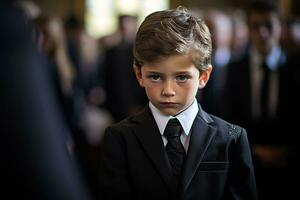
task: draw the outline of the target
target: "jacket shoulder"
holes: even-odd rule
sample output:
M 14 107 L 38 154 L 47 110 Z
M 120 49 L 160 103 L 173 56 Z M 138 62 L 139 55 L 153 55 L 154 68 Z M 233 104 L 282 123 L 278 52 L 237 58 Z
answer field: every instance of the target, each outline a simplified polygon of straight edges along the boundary
M 239 138 L 242 133 L 242 127 L 239 126 L 234 124 L 228 124 L 228 134 L 236 139 Z
M 128 130 L 130 130 L 134 128 L 144 120 L 145 116 L 148 117 L 150 117 L 145 115 L 145 112 L 141 112 L 134 115 L 130 116 L 118 122 L 113 123 L 109 125 L 106 129 L 107 130 L 121 133 L 124 132 L 128 132 Z
M 214 120 L 213 124 L 219 129 L 222 129 L 222 133 L 223 132 L 229 136 L 235 139 L 239 138 L 241 135 L 243 131 L 243 127 L 239 126 L 240 125 L 233 124 L 222 119 L 218 117 L 211 115 L 212 119 Z
M 131 119 L 131 117 L 127 117 L 129 118 L 126 118 L 118 122 L 113 123 L 108 126 L 107 129 L 116 130 L 123 130 L 134 126 L 135 124 Z

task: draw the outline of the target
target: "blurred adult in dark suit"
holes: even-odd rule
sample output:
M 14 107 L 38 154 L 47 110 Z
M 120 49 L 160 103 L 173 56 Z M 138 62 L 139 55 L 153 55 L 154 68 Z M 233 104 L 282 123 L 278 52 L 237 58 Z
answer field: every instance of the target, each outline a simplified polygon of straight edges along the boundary
M 197 96 L 199 101 L 205 110 L 210 113 L 221 117 L 226 119 L 227 115 L 227 103 L 225 98 L 227 94 L 226 87 L 226 79 L 227 66 L 231 59 L 231 48 L 233 27 L 232 26 L 232 22 L 229 15 L 221 10 L 215 9 L 207 12 L 204 18 L 211 32 L 213 49 L 212 62 L 213 69 L 210 77 L 210 81 L 203 90 L 199 91 Z
M 1 93 L 0 104 L 0 119 L 1 145 L 2 162 L 1 179 L 3 192 L 1 192 L 1 198 L 16 199 L 21 197 L 27 199 L 51 199 L 62 200 L 68 199 L 81 200 L 90 199 L 91 197 L 80 172 L 76 159 L 68 148 L 67 142 L 70 134 L 63 121 L 51 82 L 42 58 L 38 54 L 35 48 L 33 41 L 34 32 L 30 23 L 23 11 L 10 5 L 4 3 L 0 5 L 0 61 L 1 65 L 0 70 L 0 89 Z
M 104 83 L 107 96 L 106 104 L 108 109 L 111 113 L 115 121 L 119 121 L 128 116 L 137 112 L 141 110 L 146 102 L 146 95 L 144 91 L 140 88 L 136 79 L 134 75 L 133 68 L 133 42 L 135 38 L 135 34 L 137 29 L 137 18 L 134 16 L 123 15 L 119 17 L 119 23 L 120 39 L 119 43 L 114 46 L 109 48 L 105 53 L 104 64 L 105 72 L 105 79 Z
M 296 182 L 299 173 L 296 166 L 299 165 L 299 159 L 297 155 L 297 134 L 292 130 L 297 118 L 291 117 L 300 114 L 294 111 L 299 110 L 299 106 L 295 103 L 296 97 L 295 92 L 296 86 L 292 77 L 295 63 L 289 60 L 285 53 L 280 45 L 281 26 L 280 13 L 276 4 L 272 1 L 253 1 L 248 9 L 248 22 L 250 41 L 250 47 L 243 57 L 229 66 L 228 79 L 229 99 L 231 114 L 231 121 L 246 127 L 248 131 L 254 154 L 254 166 L 256 170 L 259 197 L 264 200 L 273 199 L 286 199 L 296 191 L 292 184 L 289 184 L 293 178 Z

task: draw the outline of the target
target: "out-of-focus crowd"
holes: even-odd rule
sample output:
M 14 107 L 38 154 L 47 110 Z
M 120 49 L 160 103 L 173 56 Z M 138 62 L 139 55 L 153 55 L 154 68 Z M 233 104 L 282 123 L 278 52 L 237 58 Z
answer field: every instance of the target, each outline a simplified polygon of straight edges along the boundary
M 22 132 L 17 128 L 19 121 L 8 117 L 11 113 L 19 117 L 24 115 L 27 123 L 23 126 L 31 128 L 30 123 L 39 123 L 43 118 L 43 106 L 35 108 L 40 103 L 33 103 L 42 96 L 47 97 L 51 94 L 54 104 L 42 104 L 57 111 L 50 120 L 59 116 L 59 122 L 53 126 L 59 126 L 69 152 L 75 155 L 91 196 L 97 198 L 99 159 L 101 151 L 101 143 L 104 131 L 107 126 L 139 111 L 147 104 L 146 95 L 135 79 L 132 67 L 133 63 L 133 44 L 138 25 L 138 16 L 119 15 L 118 30 L 110 35 L 95 39 L 87 32 L 83 22 L 73 13 L 68 13 L 64 16 L 46 16 L 37 5 L 30 1 L 16 1 L 13 6 L 15 10 L 11 13 L 1 12 L 0 39 L 6 43 L 1 45 L 1 96 L 6 96 L 0 107 L 2 117 L 11 120 L 0 131 L 12 134 L 12 130 Z M 297 183 L 299 176 L 299 154 L 297 126 L 297 116 L 299 112 L 299 82 L 300 30 L 300 20 L 295 17 L 284 18 L 276 5 L 253 4 L 248 9 L 211 9 L 207 10 L 191 9 L 206 22 L 210 29 L 213 43 L 213 56 L 212 61 L 213 71 L 207 86 L 197 94 L 197 98 L 204 110 L 246 128 L 250 139 L 256 171 L 258 190 L 261 199 L 283 199 L 293 193 L 297 194 L 296 188 L 291 183 L 293 179 Z M 39 131 L 50 131 L 52 122 L 46 120 L 41 122 Z M 48 81 L 45 88 L 38 88 L 45 83 L 35 82 L 30 84 L 26 82 L 41 76 Z M 34 61 L 29 62 L 24 56 L 30 51 L 34 51 Z M 14 68 L 6 69 L 14 60 L 19 61 Z M 43 67 L 42 75 L 38 75 L 40 69 L 32 69 L 32 64 L 39 68 Z M 266 76 L 268 81 L 267 90 L 262 90 Z M 21 83 L 14 83 L 9 77 L 17 79 Z M 261 96 L 267 96 L 265 105 Z M 23 45 L 24 39 L 32 42 Z M 25 45 L 30 50 L 22 49 Z M 6 61 L 10 55 L 12 60 Z M 265 68 L 259 68 L 264 64 Z M 7 109 L 1 109 L 4 105 Z M 55 141 L 52 145 L 58 145 Z M 17 156 L 13 154 L 7 157 Z M 12 138 L 18 140 L 17 136 Z

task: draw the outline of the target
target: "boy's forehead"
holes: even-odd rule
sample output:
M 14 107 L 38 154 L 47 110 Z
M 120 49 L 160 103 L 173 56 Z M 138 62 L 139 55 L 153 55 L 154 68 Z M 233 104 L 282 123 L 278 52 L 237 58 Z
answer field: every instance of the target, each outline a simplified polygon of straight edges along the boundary
M 173 64 L 173 65 L 178 63 L 187 62 L 191 62 L 191 57 L 187 54 L 171 54 L 173 55 L 163 56 L 162 56 L 156 59 L 145 63 L 147 65 L 152 65 Z
M 147 70 L 156 71 L 165 71 L 165 70 L 170 72 L 183 71 L 194 68 L 196 68 L 190 56 L 188 55 L 172 55 L 174 56 L 169 56 L 159 60 L 151 62 L 148 62 L 143 65 Z

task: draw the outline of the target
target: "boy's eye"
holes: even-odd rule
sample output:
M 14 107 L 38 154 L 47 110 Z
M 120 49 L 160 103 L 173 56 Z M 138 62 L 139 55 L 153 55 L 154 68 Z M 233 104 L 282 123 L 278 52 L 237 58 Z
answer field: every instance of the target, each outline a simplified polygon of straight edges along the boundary
M 182 83 L 187 81 L 190 77 L 186 75 L 178 75 L 177 77 L 176 75 L 176 80 L 177 82 L 181 82 Z
M 151 80 L 149 81 L 157 82 L 161 80 L 161 77 L 159 75 L 153 74 L 152 75 L 148 75 L 147 78 Z

